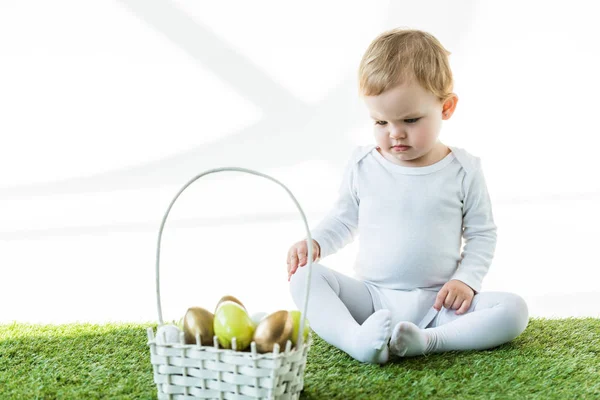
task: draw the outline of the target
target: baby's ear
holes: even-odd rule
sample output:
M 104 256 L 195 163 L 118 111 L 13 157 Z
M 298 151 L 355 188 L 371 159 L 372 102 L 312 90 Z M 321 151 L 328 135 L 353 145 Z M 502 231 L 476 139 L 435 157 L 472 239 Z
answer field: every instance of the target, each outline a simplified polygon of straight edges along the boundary
M 442 118 L 445 119 L 449 119 L 453 114 L 456 108 L 458 101 L 458 96 L 454 93 L 453 93 L 443 102 L 442 109 Z

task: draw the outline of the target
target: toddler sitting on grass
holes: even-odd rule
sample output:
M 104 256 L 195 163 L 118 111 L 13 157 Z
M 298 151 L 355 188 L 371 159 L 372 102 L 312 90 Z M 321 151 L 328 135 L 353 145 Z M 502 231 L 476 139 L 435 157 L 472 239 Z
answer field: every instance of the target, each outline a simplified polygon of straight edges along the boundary
M 453 91 L 453 79 L 448 60 L 449 53 L 432 34 L 417 30 L 395 29 L 381 34 L 371 43 L 362 59 L 359 70 L 359 88 L 373 121 L 375 144 L 356 148 L 347 164 L 336 203 L 329 213 L 311 233 L 316 261 L 336 252 L 360 235 L 359 248 L 352 278 L 318 263 L 312 264 L 311 287 L 307 313 L 312 329 L 323 339 L 361 362 L 386 363 L 392 355 L 404 357 L 454 350 L 477 350 L 488 349 L 512 340 L 524 331 L 528 323 L 528 309 L 524 300 L 516 294 L 501 292 L 481 292 L 482 281 L 492 262 L 496 244 L 496 226 L 480 160 L 462 148 L 444 145 L 438 138 L 444 120 L 449 120 L 456 109 L 458 98 Z M 298 308 L 303 307 L 306 275 L 307 247 L 306 238 L 290 247 L 287 260 L 291 294 Z

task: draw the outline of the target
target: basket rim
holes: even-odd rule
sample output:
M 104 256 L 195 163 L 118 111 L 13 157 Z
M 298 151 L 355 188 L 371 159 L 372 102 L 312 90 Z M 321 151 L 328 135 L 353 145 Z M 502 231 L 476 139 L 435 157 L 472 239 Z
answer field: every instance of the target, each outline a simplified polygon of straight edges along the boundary
M 277 358 L 290 356 L 298 352 L 303 353 L 305 350 L 310 348 L 313 343 L 312 331 L 309 331 L 307 339 L 300 344 L 300 346 L 293 346 L 288 350 L 284 349 L 277 352 L 273 351 L 264 353 L 253 352 L 250 350 L 243 351 L 230 349 L 221 347 L 216 347 L 213 345 L 204 345 L 196 343 L 189 344 L 178 342 L 158 343 L 156 337 L 152 328 L 147 328 L 148 339 L 146 345 L 150 347 L 154 346 L 181 349 L 193 349 L 215 353 L 226 353 L 234 356 L 247 357 L 254 359 L 277 359 Z

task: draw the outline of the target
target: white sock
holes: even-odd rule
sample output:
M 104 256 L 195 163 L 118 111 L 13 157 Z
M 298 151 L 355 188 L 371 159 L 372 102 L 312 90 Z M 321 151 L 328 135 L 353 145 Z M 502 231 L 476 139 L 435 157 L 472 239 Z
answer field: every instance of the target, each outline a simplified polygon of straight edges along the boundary
M 407 357 L 426 354 L 428 342 L 428 336 L 419 328 L 414 323 L 407 321 L 402 321 L 397 323 L 392 332 L 390 343 L 390 351 L 394 354 L 400 357 Z
M 389 351 L 388 344 L 391 334 L 391 312 L 385 308 L 372 314 L 358 329 L 351 351 L 348 352 L 352 357 L 362 362 L 381 364 L 386 363 L 389 359 Z

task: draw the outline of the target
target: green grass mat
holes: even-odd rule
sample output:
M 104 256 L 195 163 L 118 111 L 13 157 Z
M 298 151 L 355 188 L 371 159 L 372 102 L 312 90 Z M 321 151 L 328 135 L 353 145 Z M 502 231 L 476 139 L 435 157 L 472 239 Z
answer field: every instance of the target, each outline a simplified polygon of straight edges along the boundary
M 487 351 L 454 352 L 397 360 L 382 366 L 361 364 L 316 337 L 310 350 L 305 377 L 305 388 L 301 399 L 396 399 L 402 398 L 479 399 L 551 399 L 600 398 L 600 320 L 594 318 L 570 319 L 561 320 L 531 319 L 526 331 L 514 341 Z M 92 399 L 96 398 L 139 399 L 156 398 L 156 388 L 153 382 L 145 329 L 153 324 L 109 324 L 35 325 L 15 323 L 0 325 L 0 399 Z

